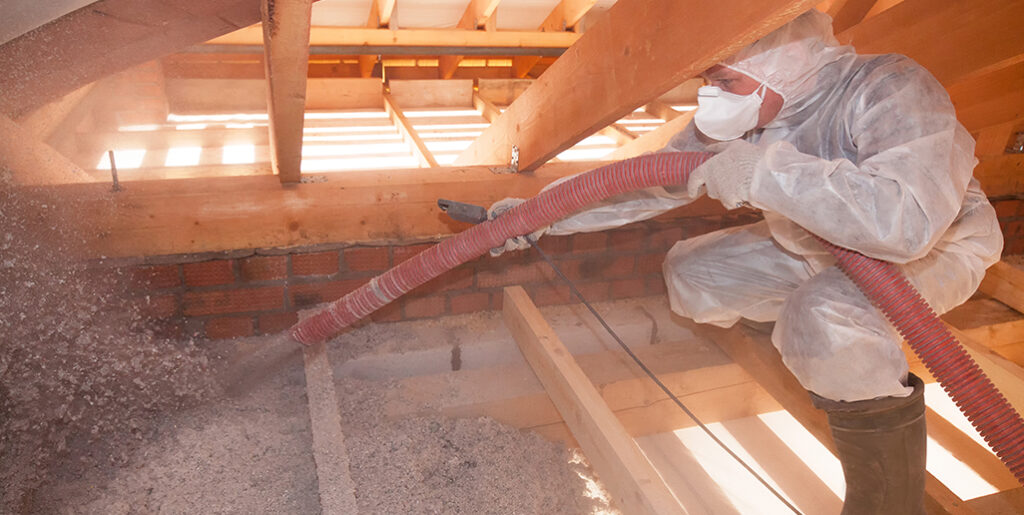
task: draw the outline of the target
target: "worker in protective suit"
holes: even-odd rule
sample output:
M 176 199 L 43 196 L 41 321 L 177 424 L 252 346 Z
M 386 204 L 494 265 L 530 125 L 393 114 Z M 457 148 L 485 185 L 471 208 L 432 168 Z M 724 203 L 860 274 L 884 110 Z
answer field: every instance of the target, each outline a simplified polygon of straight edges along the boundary
M 765 220 L 680 241 L 668 253 L 663 270 L 673 311 L 696 321 L 728 328 L 741 319 L 775 323 L 771 338 L 787 367 L 811 393 L 816 406 L 827 411 L 848 485 L 843 513 L 915 513 L 923 510 L 925 436 L 922 381 L 909 374 L 897 332 L 834 263 L 834 259 L 810 234 L 872 257 L 896 263 L 938 314 L 965 302 L 978 287 L 986 269 L 1000 258 L 1002 237 L 994 211 L 973 176 L 975 143 L 958 121 L 945 89 L 921 66 L 901 55 L 859 55 L 833 38 L 829 16 L 811 10 L 703 73 L 707 85 L 700 89 L 694 123 L 673 138 L 664 151 L 712 151 L 718 154 L 693 171 L 686 187 L 651 188 L 622 195 L 586 209 L 535 233 L 557 235 L 602 230 L 649 218 L 708 194 L 730 208 L 747 205 L 762 211 Z M 491 208 L 495 214 L 517 203 L 519 199 L 505 199 Z M 505 249 L 522 248 L 524 238 L 509 239 Z

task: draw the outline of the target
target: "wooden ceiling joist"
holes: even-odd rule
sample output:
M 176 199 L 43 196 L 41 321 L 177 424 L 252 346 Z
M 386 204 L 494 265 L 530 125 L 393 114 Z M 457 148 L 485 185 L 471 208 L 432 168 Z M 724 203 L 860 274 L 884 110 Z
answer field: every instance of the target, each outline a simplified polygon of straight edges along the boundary
M 263 20 L 261 25 L 264 41 L 267 87 L 271 167 L 282 183 L 295 183 L 300 180 L 302 155 L 302 139 L 306 98 L 309 38 L 312 0 L 262 0 L 261 9 Z
M 627 513 L 646 514 L 681 514 L 686 513 L 657 472 L 602 398 L 598 391 L 522 288 L 518 286 L 505 288 L 503 300 L 504 320 L 526 359 L 543 385 L 594 468 L 613 496 L 617 505 Z
M 253 0 L 180 0 L 172 3 L 161 0 L 102 0 L 68 14 L 0 46 L 0 92 L 0 112 L 16 118 L 101 78 L 253 24 L 260 20 L 259 4 Z
M 591 28 L 522 95 L 456 160 L 458 164 L 506 165 L 510 160 L 512 146 L 518 146 L 520 169 L 531 170 L 583 139 L 720 61 L 740 48 L 794 18 L 815 4 L 807 0 L 775 0 L 755 3 L 733 0 L 696 5 L 670 0 L 619 0 L 606 14 L 604 20 Z M 715 25 L 716 31 L 703 30 L 710 25 Z

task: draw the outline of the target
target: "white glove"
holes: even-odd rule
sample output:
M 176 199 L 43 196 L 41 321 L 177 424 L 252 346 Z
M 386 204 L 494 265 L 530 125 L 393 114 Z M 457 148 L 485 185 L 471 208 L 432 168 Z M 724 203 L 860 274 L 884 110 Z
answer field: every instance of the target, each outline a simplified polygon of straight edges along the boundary
M 706 186 L 707 196 L 718 199 L 728 210 L 748 205 L 752 178 L 756 166 L 765 153 L 763 149 L 744 140 L 736 140 L 725 143 L 711 145 L 707 148 L 717 154 L 691 172 L 687 185 L 688 194 L 695 199 L 700 195 L 702 186 Z
M 504 245 L 490 250 L 490 255 L 495 258 L 507 251 L 522 250 L 529 248 L 531 246 L 530 241 L 536 242 L 547 230 L 550 227 L 543 227 L 528 235 L 522 235 L 507 239 Z M 505 198 L 493 204 L 488 211 L 488 220 L 492 220 L 503 214 L 509 210 L 525 202 L 525 199 L 517 198 Z

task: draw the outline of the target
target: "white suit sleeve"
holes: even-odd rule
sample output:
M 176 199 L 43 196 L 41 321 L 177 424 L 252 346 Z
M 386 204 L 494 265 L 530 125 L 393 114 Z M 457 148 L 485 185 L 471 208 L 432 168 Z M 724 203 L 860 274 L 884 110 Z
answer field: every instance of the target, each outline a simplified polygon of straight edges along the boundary
M 952 223 L 961 207 L 974 165 L 973 141 L 956 120 L 953 108 L 940 84 L 919 66 L 904 61 L 872 71 L 877 75 L 851 104 L 844 119 L 829 122 L 845 125 L 857 149 L 857 163 L 847 159 L 828 160 L 804 153 L 789 143 L 780 141 L 767 146 L 765 156 L 757 165 L 752 182 L 751 203 L 756 207 L 783 215 L 814 234 L 834 243 L 882 260 L 904 263 L 923 257 Z
M 674 187 L 654 187 L 621 194 L 586 208 L 552 224 L 546 234 L 557 235 L 564 235 L 582 232 L 592 232 L 616 228 L 627 224 L 652 218 L 668 211 L 693 202 L 697 198 L 688 196 L 685 184 Z M 707 148 L 698 140 L 692 123 L 686 128 L 671 139 L 666 147 L 658 152 L 701 151 Z M 546 190 L 576 175 L 553 182 L 543 189 Z

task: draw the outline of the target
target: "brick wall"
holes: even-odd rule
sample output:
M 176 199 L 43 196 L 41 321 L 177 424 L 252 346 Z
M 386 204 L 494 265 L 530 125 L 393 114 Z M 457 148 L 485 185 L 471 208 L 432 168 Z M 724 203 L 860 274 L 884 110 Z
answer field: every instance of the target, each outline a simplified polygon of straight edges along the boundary
M 1024 253 L 1024 199 L 1003 199 L 991 201 L 996 210 L 1000 226 L 1005 237 L 1004 255 Z
M 260 252 L 236 252 L 231 255 L 192 262 L 189 258 L 161 257 L 162 263 L 125 266 L 121 271 L 131 276 L 136 302 L 144 315 L 159 321 L 168 334 L 205 336 L 213 339 L 276 333 L 286 329 L 297 321 L 297 312 L 341 297 L 380 273 L 429 247 L 431 243 L 406 246 L 352 247 L 263 256 Z M 669 222 L 651 221 L 618 230 L 561 237 L 544 237 L 540 244 L 591 301 L 655 295 L 665 291 L 660 268 L 666 252 L 676 241 L 728 226 L 751 223 L 760 217 L 747 211 L 724 216 L 698 217 Z M 569 289 L 534 252 L 527 250 L 492 258 L 486 256 L 461 266 L 420 287 L 370 316 L 374 322 L 391 322 L 500 309 L 502 287 L 521 284 L 539 306 L 573 302 Z
M 395 265 L 429 247 L 431 243 L 405 246 L 355 247 L 295 251 L 285 254 L 265 255 L 258 251 L 243 251 L 199 261 L 186 257 L 161 257 L 162 264 L 144 264 L 127 267 L 141 311 L 172 334 L 206 337 L 214 339 L 277 333 L 296 323 L 298 311 L 337 299 Z M 750 223 L 761 217 L 749 212 L 737 212 L 722 216 L 697 217 L 671 221 L 651 221 L 612 231 L 543 238 L 540 243 L 589 300 L 597 301 L 662 294 L 665 290 L 660 267 L 665 255 L 676 241 L 726 227 Z M 465 264 L 420 287 L 370 316 L 373 322 L 391 322 L 500 309 L 502 287 L 521 284 L 539 306 L 574 302 L 568 288 L 533 251 L 520 251 L 494 258 L 484 257 Z M 1006 239 L 1005 255 L 1024 253 L 1024 199 L 994 201 Z

